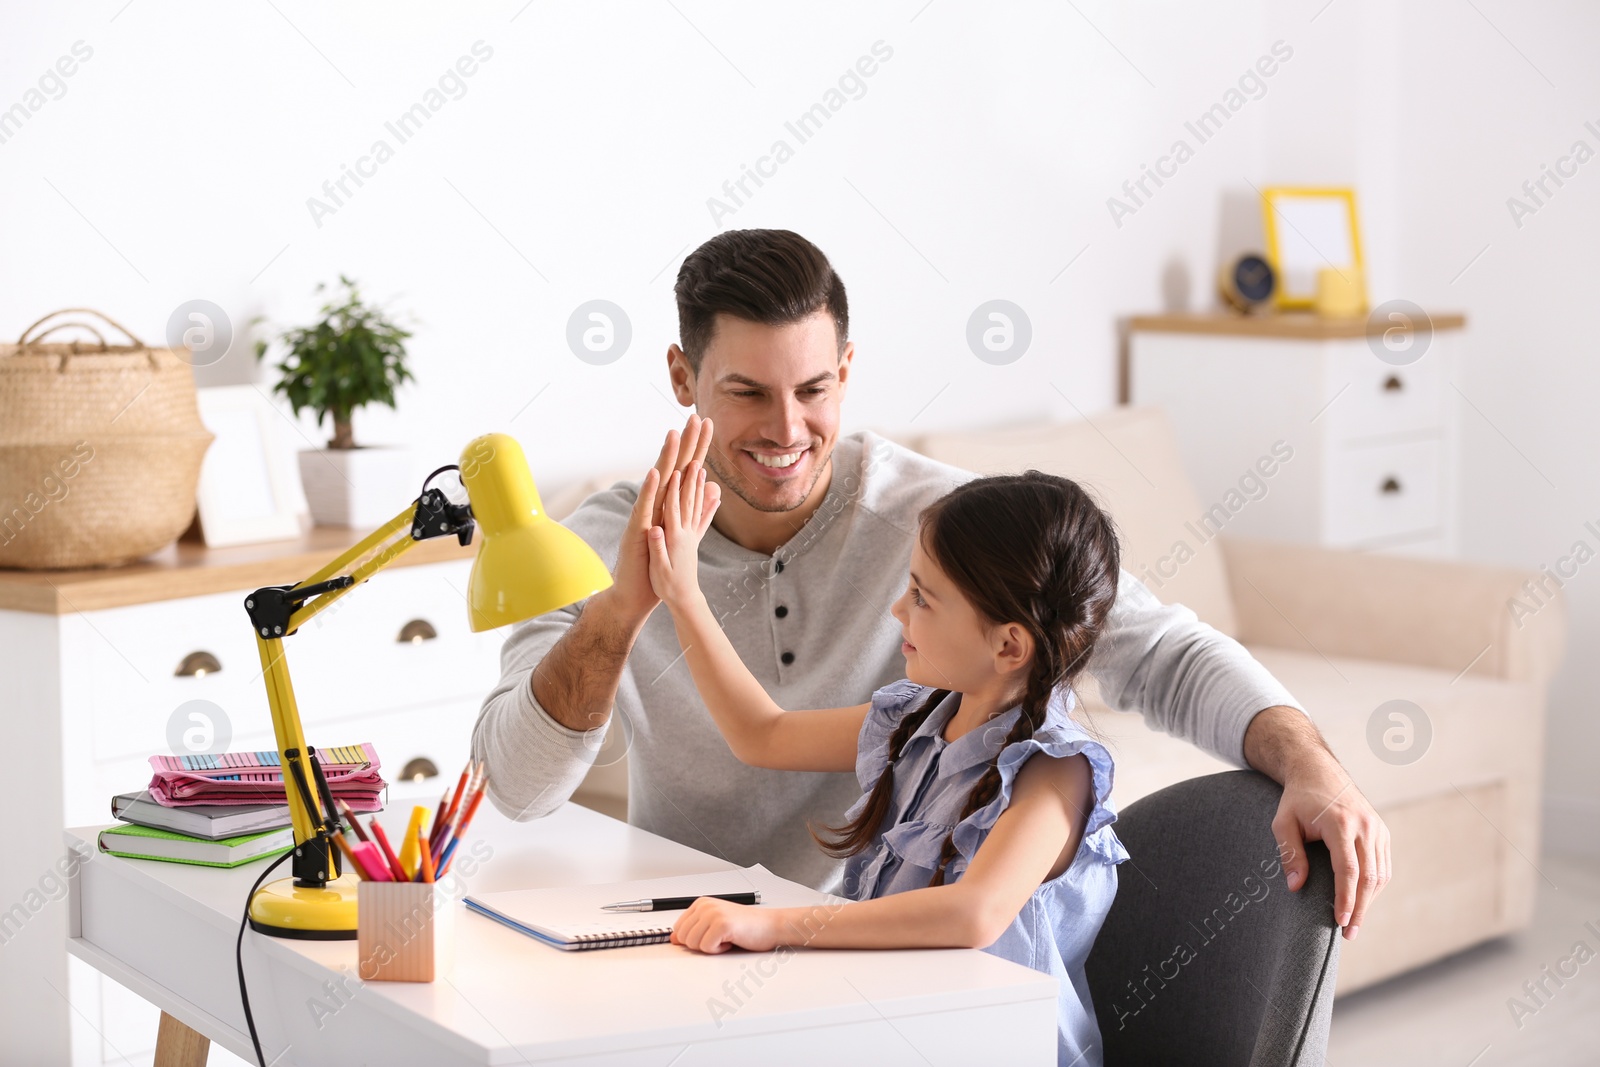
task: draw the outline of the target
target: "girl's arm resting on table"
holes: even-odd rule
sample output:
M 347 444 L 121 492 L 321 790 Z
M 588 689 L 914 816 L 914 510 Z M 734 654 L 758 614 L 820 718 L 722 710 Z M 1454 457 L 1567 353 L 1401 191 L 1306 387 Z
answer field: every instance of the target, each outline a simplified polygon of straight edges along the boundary
M 870 704 L 828 709 L 785 711 L 776 705 L 740 659 L 712 614 L 704 595 L 694 595 L 670 605 L 676 631 L 699 692 L 736 757 L 748 765 L 774 769 L 822 771 L 851 771 L 856 765 L 858 738 Z
M 952 884 L 906 891 L 865 901 L 800 908 L 764 909 L 705 898 L 696 901 L 675 924 L 671 941 L 704 952 L 721 952 L 735 945 L 763 952 L 782 945 L 834 948 L 987 947 L 999 939 L 1041 883 L 1065 871 L 1081 842 L 1091 797 L 1091 770 L 1086 756 L 1029 758 L 1017 776 L 1010 805 L 1001 815 L 960 879 Z

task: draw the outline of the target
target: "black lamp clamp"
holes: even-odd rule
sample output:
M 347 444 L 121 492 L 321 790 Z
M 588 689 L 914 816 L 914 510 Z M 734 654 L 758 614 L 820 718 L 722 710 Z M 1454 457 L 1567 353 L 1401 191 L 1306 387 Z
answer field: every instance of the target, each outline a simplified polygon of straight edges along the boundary
M 463 548 L 471 543 L 475 526 L 470 504 L 453 504 L 441 490 L 425 488 L 417 500 L 410 537 L 417 541 L 440 536 L 456 535 Z

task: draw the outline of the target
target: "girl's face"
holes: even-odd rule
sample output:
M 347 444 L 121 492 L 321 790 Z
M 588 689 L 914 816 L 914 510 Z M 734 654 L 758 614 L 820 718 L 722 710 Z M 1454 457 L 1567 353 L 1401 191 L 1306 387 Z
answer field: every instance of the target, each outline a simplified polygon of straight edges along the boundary
M 967 693 L 985 693 L 1016 679 L 1012 672 L 1027 664 L 1032 645 L 1018 624 L 995 626 L 982 617 L 923 548 L 920 536 L 912 549 L 908 587 L 890 609 L 902 626 L 902 650 L 907 662 L 906 677 L 917 684 Z

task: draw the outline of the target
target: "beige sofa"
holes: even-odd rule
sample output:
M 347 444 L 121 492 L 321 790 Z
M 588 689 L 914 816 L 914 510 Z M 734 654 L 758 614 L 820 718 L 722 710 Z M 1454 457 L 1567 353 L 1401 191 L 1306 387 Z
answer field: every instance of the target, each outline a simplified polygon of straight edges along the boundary
M 1204 509 L 1184 475 L 1167 419 L 1158 410 L 1121 408 L 1081 422 L 898 437 L 901 443 L 944 462 L 987 474 L 1033 467 L 1081 480 L 1111 510 L 1122 535 L 1125 566 L 1165 601 L 1183 603 L 1207 622 L 1244 643 L 1304 704 L 1339 758 L 1388 824 L 1393 834 L 1394 878 L 1342 955 L 1338 991 L 1349 992 L 1528 924 L 1536 886 L 1546 684 L 1563 651 L 1565 622 L 1558 602 L 1516 625 L 1506 605 L 1531 572 L 1235 539 L 1226 535 L 1227 503 L 1202 523 Z M 1108 737 L 1118 764 L 1116 799 L 1122 805 L 1174 782 L 1225 768 L 1222 762 L 1184 742 L 1146 728 L 1140 715 L 1110 711 L 1089 684 L 1083 705 L 1095 728 Z M 1431 722 L 1432 738 L 1422 757 L 1402 766 L 1384 761 L 1368 743 L 1369 719 L 1390 700 L 1412 701 Z M 626 811 L 626 755 L 614 730 L 576 800 L 623 818 Z M 562 518 L 588 493 L 643 470 L 596 479 L 551 496 L 549 511 Z

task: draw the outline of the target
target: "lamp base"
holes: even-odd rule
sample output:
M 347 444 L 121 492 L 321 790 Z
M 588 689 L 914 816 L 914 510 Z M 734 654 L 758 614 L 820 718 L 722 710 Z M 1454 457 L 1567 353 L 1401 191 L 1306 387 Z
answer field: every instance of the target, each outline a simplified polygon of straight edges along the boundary
M 296 886 L 292 876 L 265 884 L 252 899 L 249 914 L 250 927 L 260 933 L 277 937 L 317 940 L 355 940 L 357 936 L 357 903 L 359 879 L 348 872 L 318 888 Z

